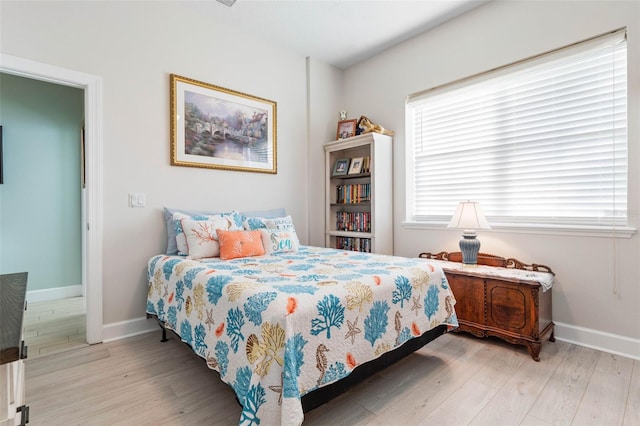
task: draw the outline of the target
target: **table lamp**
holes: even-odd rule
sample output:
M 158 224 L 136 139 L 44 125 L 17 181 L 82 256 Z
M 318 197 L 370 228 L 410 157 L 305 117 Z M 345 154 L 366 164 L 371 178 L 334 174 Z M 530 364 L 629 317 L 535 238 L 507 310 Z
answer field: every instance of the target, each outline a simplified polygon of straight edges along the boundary
M 463 238 L 459 242 L 459 246 L 462 253 L 463 260 L 463 264 L 468 265 L 477 265 L 477 258 L 480 247 L 480 242 L 476 237 L 475 229 L 491 229 L 488 222 L 480 207 L 478 202 L 467 201 L 465 202 L 460 202 L 453 217 L 447 227 L 452 228 L 463 229 Z

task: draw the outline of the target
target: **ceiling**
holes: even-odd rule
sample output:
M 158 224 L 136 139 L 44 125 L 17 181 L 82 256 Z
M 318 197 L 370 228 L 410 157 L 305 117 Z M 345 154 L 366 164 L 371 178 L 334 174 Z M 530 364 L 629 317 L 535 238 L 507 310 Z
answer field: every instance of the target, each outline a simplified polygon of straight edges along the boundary
M 483 4 L 487 0 L 237 0 L 231 8 L 216 1 L 209 0 L 182 3 L 195 8 L 244 32 L 252 34 L 305 57 L 311 57 L 343 69 L 375 55 L 384 50 Z

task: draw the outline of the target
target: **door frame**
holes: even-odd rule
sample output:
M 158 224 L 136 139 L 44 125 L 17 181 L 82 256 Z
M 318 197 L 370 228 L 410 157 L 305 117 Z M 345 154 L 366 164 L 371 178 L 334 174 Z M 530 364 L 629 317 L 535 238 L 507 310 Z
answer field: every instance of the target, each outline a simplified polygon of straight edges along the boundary
M 83 198 L 84 223 L 82 225 L 83 245 L 82 266 L 83 288 L 86 288 L 86 339 L 89 344 L 101 343 L 103 339 L 102 278 L 102 249 L 103 245 L 102 208 L 102 78 L 97 76 L 13 56 L 0 53 L 0 72 L 76 88 L 84 89 L 84 119 L 86 187 Z

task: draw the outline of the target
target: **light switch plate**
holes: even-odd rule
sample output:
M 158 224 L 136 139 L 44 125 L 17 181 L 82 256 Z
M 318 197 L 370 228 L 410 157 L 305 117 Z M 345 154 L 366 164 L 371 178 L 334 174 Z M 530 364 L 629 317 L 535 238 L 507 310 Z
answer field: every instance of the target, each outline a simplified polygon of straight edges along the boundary
M 129 193 L 129 207 L 145 207 L 146 201 L 146 197 L 144 193 Z

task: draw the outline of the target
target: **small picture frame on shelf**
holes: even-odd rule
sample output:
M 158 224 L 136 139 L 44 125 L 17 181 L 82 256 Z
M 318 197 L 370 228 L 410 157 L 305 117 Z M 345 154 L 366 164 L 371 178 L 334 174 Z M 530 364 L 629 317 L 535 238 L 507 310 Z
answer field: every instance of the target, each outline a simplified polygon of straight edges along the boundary
M 340 176 L 347 175 L 347 174 L 349 170 L 350 163 L 350 159 L 348 158 L 344 158 L 346 159 L 337 159 L 334 165 L 332 176 Z
M 343 139 L 355 136 L 356 134 L 356 125 L 357 119 L 349 119 L 347 120 L 341 120 L 338 122 L 337 133 L 336 139 Z
M 363 157 L 358 157 L 356 158 L 352 158 L 351 161 L 350 167 L 348 173 L 349 175 L 360 174 L 362 169 L 363 161 Z

